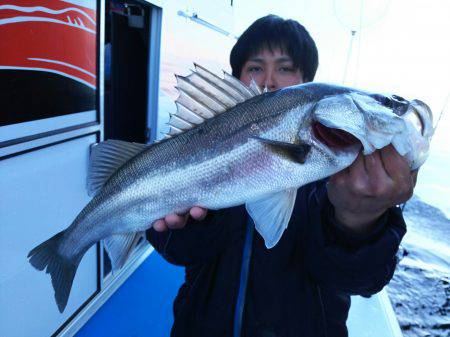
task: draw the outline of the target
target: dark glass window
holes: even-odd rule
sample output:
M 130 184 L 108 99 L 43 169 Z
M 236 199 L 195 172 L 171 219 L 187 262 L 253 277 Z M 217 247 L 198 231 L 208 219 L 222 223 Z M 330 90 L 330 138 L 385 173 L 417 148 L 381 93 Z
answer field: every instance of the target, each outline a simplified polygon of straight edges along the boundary
M 97 76 L 96 65 L 96 10 L 60 1 L 46 3 L 46 10 L 29 12 L 26 7 L 17 6 L 12 10 L 3 10 L 2 17 L 8 19 L 8 23 L 2 25 L 0 32 L 0 126 L 87 111 L 95 109 Z

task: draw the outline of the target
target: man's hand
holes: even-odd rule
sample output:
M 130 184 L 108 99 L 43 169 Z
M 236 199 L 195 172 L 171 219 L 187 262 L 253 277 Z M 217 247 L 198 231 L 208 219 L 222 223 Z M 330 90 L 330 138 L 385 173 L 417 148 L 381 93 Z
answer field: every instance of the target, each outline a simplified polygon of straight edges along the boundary
M 392 145 L 386 147 L 367 156 L 360 154 L 351 166 L 331 177 L 327 186 L 329 199 L 334 206 L 336 219 L 346 227 L 356 234 L 363 234 L 370 231 L 378 218 L 390 207 L 403 203 L 412 196 L 417 177 L 417 171 L 411 172 L 407 160 L 399 155 Z
M 183 215 L 171 214 L 167 215 L 162 219 L 157 220 L 153 223 L 153 227 L 156 231 L 161 232 L 165 231 L 168 229 L 178 229 L 182 228 L 186 225 L 189 215 L 196 220 L 202 220 L 206 217 L 207 211 L 206 209 L 199 207 L 192 207 L 189 212 Z

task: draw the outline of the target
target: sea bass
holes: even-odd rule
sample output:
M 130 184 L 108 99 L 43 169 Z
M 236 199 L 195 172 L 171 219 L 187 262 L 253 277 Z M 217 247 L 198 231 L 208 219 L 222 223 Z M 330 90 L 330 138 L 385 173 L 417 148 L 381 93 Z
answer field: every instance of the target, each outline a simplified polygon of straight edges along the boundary
M 65 309 L 76 270 L 84 254 L 93 244 L 103 239 L 114 270 L 121 268 L 137 241 L 154 221 L 172 213 L 185 213 L 194 205 L 210 209 L 218 209 L 244 204 L 269 249 L 278 242 L 290 219 L 298 187 L 332 175 L 351 165 L 361 151 L 367 155 L 390 144 L 410 162 L 411 169 L 417 169 L 426 159 L 433 130 L 431 109 L 419 100 L 408 101 L 398 96 L 382 95 L 330 84 L 310 83 L 289 87 L 273 92 L 261 93 L 255 85 L 248 87 L 227 73 L 222 78 L 197 65 L 188 77 L 177 76 L 177 85 L 180 95 L 176 101 L 177 113 L 171 116 L 169 132 L 164 140 L 150 145 L 108 140 L 93 147 L 88 178 L 88 190 L 93 198 L 68 228 L 31 250 L 28 256 L 34 268 L 51 274 L 57 305 L 61 312 Z

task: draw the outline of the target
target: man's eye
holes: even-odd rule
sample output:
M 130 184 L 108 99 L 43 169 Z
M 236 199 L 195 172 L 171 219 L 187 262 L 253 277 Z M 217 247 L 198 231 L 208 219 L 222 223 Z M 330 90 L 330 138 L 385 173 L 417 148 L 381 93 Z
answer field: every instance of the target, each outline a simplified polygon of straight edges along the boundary
M 250 72 L 257 72 L 262 71 L 262 68 L 257 66 L 252 66 L 247 69 L 249 73 Z
M 279 70 L 281 72 L 292 72 L 295 70 L 291 67 L 280 67 Z

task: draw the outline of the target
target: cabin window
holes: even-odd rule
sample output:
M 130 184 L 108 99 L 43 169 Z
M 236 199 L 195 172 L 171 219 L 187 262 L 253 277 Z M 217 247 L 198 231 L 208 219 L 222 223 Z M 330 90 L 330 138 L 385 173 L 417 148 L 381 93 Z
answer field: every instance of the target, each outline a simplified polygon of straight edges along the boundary
M 90 146 L 104 139 L 113 138 L 142 143 L 151 140 L 155 129 L 157 104 L 151 104 L 158 92 L 159 40 L 162 10 L 146 2 L 119 2 L 88 0 L 56 0 L 38 1 L 32 6 L 17 0 L 10 0 L 8 5 L 0 6 L 0 98 L 0 190 L 3 191 L 0 208 L 0 264 L 8 277 L 0 278 L 0 303 L 0 336 L 73 335 L 128 277 L 151 251 L 145 240 L 141 241 L 127 265 L 113 278 L 110 272 L 110 265 L 101 243 L 93 245 L 84 256 L 77 271 L 67 306 L 62 314 L 58 311 L 49 274 L 33 269 L 26 255 L 33 248 L 69 226 L 91 198 L 87 195 L 86 183 Z M 109 6 L 116 8 L 120 5 L 125 9 L 123 14 L 106 14 L 103 5 Z M 109 67 L 104 67 L 103 42 L 109 50 Z M 103 21 L 105 14 L 113 17 L 109 27 Z M 103 93 L 103 76 L 109 91 L 105 97 Z M 25 324 L 16 324 L 19 316 Z M 109 29 L 108 36 L 104 37 L 105 28 Z M 35 315 L 41 311 L 46 315 Z
M 154 6 L 140 1 L 114 1 L 106 1 L 105 21 L 104 66 L 104 139 L 117 139 L 130 142 L 149 143 L 155 138 L 159 73 L 159 47 L 161 15 L 160 10 Z M 103 274 L 106 278 L 111 272 L 111 263 L 108 256 L 104 250 L 103 255 Z
M 150 54 L 155 52 L 155 48 L 159 50 L 159 38 L 155 33 L 155 18 L 153 6 L 137 1 L 108 1 L 106 10 L 105 43 L 105 95 L 104 99 L 105 139 L 118 139 L 133 142 L 146 143 L 151 140 L 152 118 L 152 102 L 151 92 L 154 86 L 158 87 L 157 75 L 155 76 Z
M 0 29 L 0 99 L 1 105 L 0 122 L 1 126 L 95 110 L 97 81 L 96 70 L 96 13 L 94 9 L 76 5 L 70 6 L 58 1 L 48 1 L 41 12 L 36 7 L 23 5 L 20 1 L 11 1 L 12 9 L 0 8 L 0 18 L 5 20 Z

